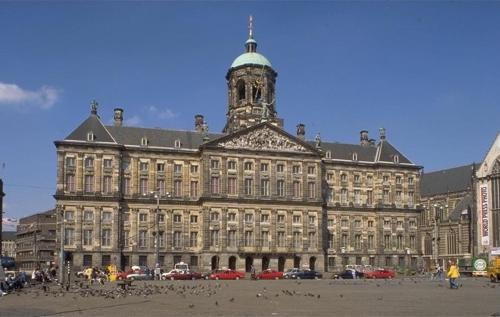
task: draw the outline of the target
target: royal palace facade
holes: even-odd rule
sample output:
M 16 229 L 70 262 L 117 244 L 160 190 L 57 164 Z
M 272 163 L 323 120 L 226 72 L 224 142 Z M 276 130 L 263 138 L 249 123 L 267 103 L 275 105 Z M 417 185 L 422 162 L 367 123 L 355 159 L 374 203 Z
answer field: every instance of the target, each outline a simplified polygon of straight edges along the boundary
M 180 261 L 186 262 L 196 269 L 203 270 L 225 267 L 248 271 L 253 264 L 258 270 L 268 268 L 284 269 L 305 266 L 319 270 L 335 270 L 346 264 L 370 264 L 376 266 L 416 267 L 419 253 L 417 230 L 420 173 L 421 167 L 413 163 L 388 142 L 383 128 L 377 141 L 368 138 L 368 131 L 361 131 L 359 144 L 346 144 L 322 141 L 319 135 L 309 142 L 305 137 L 305 125 L 298 124 L 296 136 L 286 132 L 276 110 L 275 86 L 277 74 L 268 59 L 257 52 L 251 26 L 248 40 L 245 44 L 246 51 L 234 60 L 226 75 L 228 90 L 227 122 L 221 134 L 210 133 L 202 115 L 196 115 L 194 130 L 184 131 L 123 126 L 123 109 L 114 109 L 114 125 L 104 125 L 98 114 L 97 103 L 92 103 L 90 116 L 64 139 L 55 142 L 57 150 L 57 191 L 55 195 L 59 218 L 59 230 L 66 254 L 76 267 L 114 263 L 119 266 L 144 265 L 152 267 L 157 263 L 168 268 Z

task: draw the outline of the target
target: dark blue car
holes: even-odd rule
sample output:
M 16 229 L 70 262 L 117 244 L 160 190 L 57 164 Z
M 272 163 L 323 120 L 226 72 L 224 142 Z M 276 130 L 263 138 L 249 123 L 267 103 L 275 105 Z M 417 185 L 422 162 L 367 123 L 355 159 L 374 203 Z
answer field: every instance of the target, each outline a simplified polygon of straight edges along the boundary
M 312 270 L 298 270 L 296 269 L 291 272 L 290 271 L 288 277 L 284 277 L 286 278 L 295 279 L 318 279 L 322 278 L 322 274 L 316 271 Z

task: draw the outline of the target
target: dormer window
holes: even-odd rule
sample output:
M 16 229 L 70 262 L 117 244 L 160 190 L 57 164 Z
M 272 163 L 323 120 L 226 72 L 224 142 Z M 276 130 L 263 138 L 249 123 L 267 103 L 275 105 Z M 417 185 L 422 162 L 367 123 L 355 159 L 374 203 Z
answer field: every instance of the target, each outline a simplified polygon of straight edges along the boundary
M 181 141 L 178 139 L 177 138 L 174 142 L 174 147 L 176 148 L 180 148 L 181 146 Z
M 331 159 L 331 151 L 327 151 L 326 153 L 326 157 L 327 159 Z
M 356 152 L 355 151 L 352 155 L 352 159 L 353 161 L 357 161 L 358 160 L 358 156 Z
M 398 155 L 394 155 L 394 159 L 393 157 L 394 163 L 398 164 L 399 162 L 399 156 Z
M 148 146 L 149 142 L 147 138 L 146 137 L 142 137 L 141 140 L 141 146 Z
M 95 136 L 93 132 L 91 131 L 87 133 L 87 141 L 95 141 Z

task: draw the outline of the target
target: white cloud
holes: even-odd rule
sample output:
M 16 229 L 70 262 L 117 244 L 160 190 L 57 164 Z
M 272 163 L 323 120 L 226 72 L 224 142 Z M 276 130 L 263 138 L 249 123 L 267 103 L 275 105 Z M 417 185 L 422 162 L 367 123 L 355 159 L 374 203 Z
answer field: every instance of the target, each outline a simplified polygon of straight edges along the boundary
M 3 230 L 7 231 L 11 231 L 16 229 L 16 228 L 18 221 L 17 219 L 9 218 L 3 218 L 2 220 Z
M 28 106 L 36 106 L 42 109 L 49 109 L 58 101 L 60 92 L 58 89 L 45 85 L 34 91 L 24 89 L 15 84 L 12 84 L 0 82 L 0 104 Z
M 124 120 L 124 125 L 129 126 L 137 126 L 141 124 L 142 122 L 141 118 L 139 116 L 135 115 L 129 118 Z
M 150 113 L 157 117 L 161 119 L 170 119 L 174 118 L 178 116 L 178 114 L 174 113 L 171 109 L 167 108 L 161 109 L 163 108 L 158 108 L 154 106 L 150 106 L 148 109 Z

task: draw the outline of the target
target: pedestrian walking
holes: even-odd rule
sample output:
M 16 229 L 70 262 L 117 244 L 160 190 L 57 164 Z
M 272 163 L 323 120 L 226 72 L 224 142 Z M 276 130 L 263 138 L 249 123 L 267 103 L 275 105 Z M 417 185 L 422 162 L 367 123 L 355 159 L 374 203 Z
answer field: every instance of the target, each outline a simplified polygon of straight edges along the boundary
M 256 279 L 256 273 L 255 268 L 252 264 L 251 267 L 251 277 L 252 279 Z
M 456 282 L 460 275 L 458 268 L 458 267 L 454 262 L 450 261 L 449 263 L 450 265 L 447 275 L 448 279 L 449 277 L 450 289 L 458 289 L 458 285 L 457 282 Z

